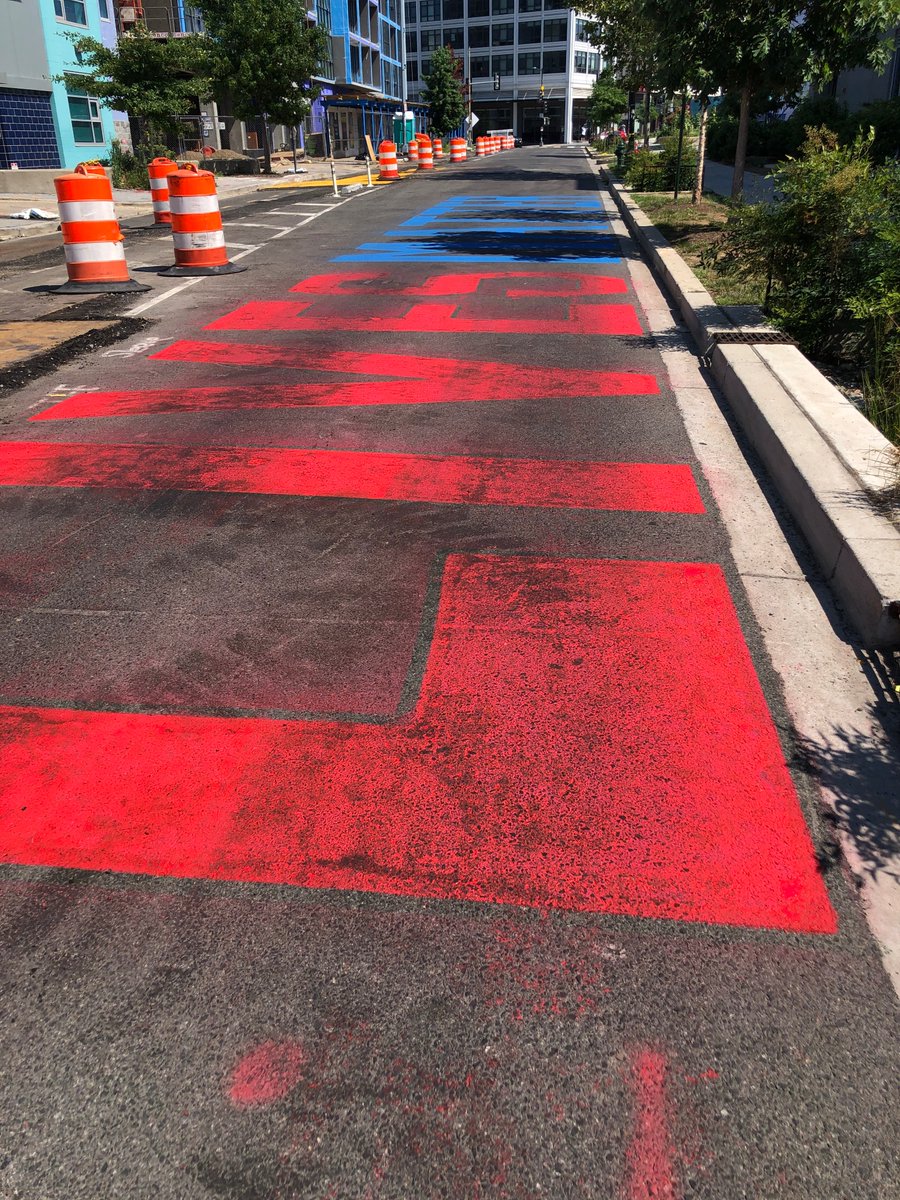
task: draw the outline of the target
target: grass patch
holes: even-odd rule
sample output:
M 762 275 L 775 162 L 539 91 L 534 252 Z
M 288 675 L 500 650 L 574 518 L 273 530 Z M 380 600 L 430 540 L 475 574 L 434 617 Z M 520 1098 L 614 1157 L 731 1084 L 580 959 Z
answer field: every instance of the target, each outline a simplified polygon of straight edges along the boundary
M 715 250 L 732 209 L 728 202 L 707 196 L 697 205 L 692 205 L 690 195 L 681 196 L 676 202 L 671 195 L 660 193 L 633 193 L 632 198 L 654 223 L 661 233 L 691 268 L 719 305 L 761 305 L 764 296 L 765 284 L 763 280 L 752 278 L 738 278 L 732 273 L 720 274 L 715 267 Z

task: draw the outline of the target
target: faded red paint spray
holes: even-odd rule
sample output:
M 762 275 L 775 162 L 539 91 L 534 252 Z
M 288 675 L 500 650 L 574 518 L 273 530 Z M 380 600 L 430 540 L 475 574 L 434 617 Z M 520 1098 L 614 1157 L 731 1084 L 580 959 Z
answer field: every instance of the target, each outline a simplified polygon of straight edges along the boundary
M 429 660 L 415 711 L 387 726 L 326 720 L 297 722 L 4 707 L 0 712 L 4 773 L 0 784 L 0 857 L 34 865 L 293 884 L 826 933 L 837 927 L 798 803 L 721 571 L 715 565 L 459 555 L 448 559 Z

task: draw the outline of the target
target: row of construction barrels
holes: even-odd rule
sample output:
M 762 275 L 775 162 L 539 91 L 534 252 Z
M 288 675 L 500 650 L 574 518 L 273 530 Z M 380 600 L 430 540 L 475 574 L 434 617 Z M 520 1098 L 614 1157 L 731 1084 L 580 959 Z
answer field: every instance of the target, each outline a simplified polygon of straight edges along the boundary
M 68 280 L 60 292 L 99 292 L 148 290 L 129 276 L 121 230 L 115 210 L 111 183 L 100 163 L 84 163 L 54 180 L 60 217 Z M 156 158 L 148 167 L 155 223 L 172 226 L 175 265 L 161 273 L 173 275 L 204 275 L 230 273 L 241 269 L 228 260 L 214 174 L 190 162 L 180 166 L 170 159 Z
M 416 164 L 418 170 L 432 170 L 436 161 L 441 161 L 445 156 L 442 140 L 419 133 L 407 145 L 407 156 L 410 162 Z M 386 140 L 379 144 L 379 179 L 390 180 L 399 179 L 398 153 L 396 143 Z M 514 148 L 514 138 L 509 135 L 495 135 L 488 137 L 478 137 L 475 143 L 476 156 L 481 157 Z M 465 138 L 458 137 L 449 139 L 449 159 L 451 163 L 467 162 L 467 143 Z

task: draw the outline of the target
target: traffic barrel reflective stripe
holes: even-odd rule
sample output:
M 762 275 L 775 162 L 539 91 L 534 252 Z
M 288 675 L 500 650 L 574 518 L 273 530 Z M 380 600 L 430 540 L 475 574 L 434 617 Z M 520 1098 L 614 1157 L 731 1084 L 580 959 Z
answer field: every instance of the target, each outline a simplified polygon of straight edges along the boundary
M 58 204 L 67 270 L 68 282 L 56 290 L 62 292 L 130 292 L 147 290 L 146 285 L 139 284 L 129 277 L 120 227 L 116 216 L 111 183 L 102 167 L 98 164 L 79 164 L 73 173 L 57 176 L 54 181 Z
M 177 163 L 165 157 L 156 157 L 148 164 L 148 172 L 154 216 L 154 223 L 159 224 L 171 224 L 170 197 L 168 182 L 168 177 L 178 169 Z
M 396 143 L 384 139 L 379 146 L 379 179 L 399 179 Z
M 452 138 L 450 142 L 450 159 L 451 163 L 462 162 L 466 162 L 466 140 L 463 138 Z
M 434 138 L 432 142 L 432 147 L 434 160 L 438 161 L 442 160 L 444 155 L 442 142 L 440 138 Z
M 476 145 L 476 157 L 482 157 L 487 155 L 486 139 L 483 136 L 476 139 L 475 147 Z
M 430 170 L 434 167 L 432 147 L 430 141 L 424 141 L 419 144 L 418 170 Z
M 214 174 L 198 167 L 196 163 L 190 162 L 168 176 L 175 265 L 162 273 L 166 275 L 200 275 L 229 273 L 246 269 L 231 263 L 228 259 L 217 194 Z
M 416 162 L 418 161 L 418 142 L 413 138 L 408 144 L 407 151 L 409 160 Z

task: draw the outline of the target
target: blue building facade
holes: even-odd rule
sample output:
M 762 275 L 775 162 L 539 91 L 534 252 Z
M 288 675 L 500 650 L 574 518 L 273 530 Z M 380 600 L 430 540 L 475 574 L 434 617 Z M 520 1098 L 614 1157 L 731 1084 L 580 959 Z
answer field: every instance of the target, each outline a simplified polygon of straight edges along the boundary
M 104 30 L 109 37 L 115 33 L 113 0 L 40 0 L 51 79 L 51 105 L 62 167 L 72 168 L 81 161 L 109 156 L 114 129 L 112 113 L 85 89 L 73 83 L 56 82 L 54 77 L 70 72 L 77 74 L 80 68 L 72 42 L 72 36 L 85 35 L 104 41 Z
M 0 166 L 4 168 L 72 168 L 80 161 L 109 155 L 114 128 L 113 117 L 85 88 L 56 81 L 60 75 L 81 70 L 70 35 L 87 35 L 106 41 L 115 36 L 113 0 L 18 0 L 3 5 L 0 21 Z
M 314 20 L 330 33 L 330 56 L 323 65 L 320 80 L 324 85 L 321 99 L 314 107 L 310 122 L 311 132 L 326 132 L 327 150 L 339 158 L 359 153 L 367 134 L 375 145 L 385 136 L 389 137 L 393 116 L 401 102 L 402 90 L 401 0 L 317 0 Z

